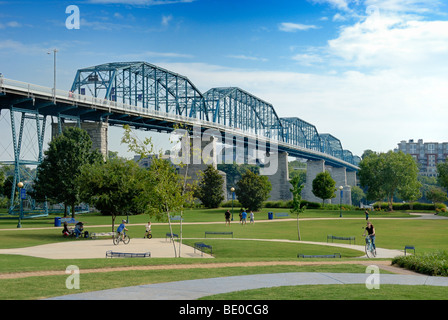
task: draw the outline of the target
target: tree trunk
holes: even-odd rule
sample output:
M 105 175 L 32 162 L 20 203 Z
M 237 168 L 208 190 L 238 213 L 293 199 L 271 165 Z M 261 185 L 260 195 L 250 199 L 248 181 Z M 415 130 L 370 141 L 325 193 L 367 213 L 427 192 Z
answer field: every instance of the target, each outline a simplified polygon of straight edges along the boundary
M 167 213 L 168 218 L 170 233 L 171 241 L 173 242 L 173 246 L 174 250 L 175 258 L 177 258 L 177 253 L 175 244 L 174 239 L 172 228 L 170 217 L 170 214 L 168 210 Z
M 299 224 L 299 214 L 297 214 L 297 222 L 298 236 L 298 240 L 301 241 L 301 238 Z

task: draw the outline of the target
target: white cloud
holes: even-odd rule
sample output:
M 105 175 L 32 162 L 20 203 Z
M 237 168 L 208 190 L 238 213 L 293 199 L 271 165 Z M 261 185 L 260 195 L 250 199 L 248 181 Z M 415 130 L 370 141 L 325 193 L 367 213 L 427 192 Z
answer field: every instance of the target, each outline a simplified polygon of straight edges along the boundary
M 197 0 L 88 0 L 89 3 L 98 4 L 115 4 L 136 5 L 151 6 L 158 5 L 176 4 L 179 3 L 190 3 L 195 1 Z
M 279 29 L 280 31 L 289 32 L 304 31 L 312 29 L 318 29 L 318 27 L 314 25 L 308 25 L 293 23 L 288 22 L 284 22 L 279 25 Z
M 229 55 L 226 57 L 230 58 L 244 60 L 260 61 L 265 62 L 269 60 L 265 58 L 263 58 L 257 57 L 244 55 Z
M 167 15 L 169 16 L 162 16 L 162 23 L 161 21 L 162 26 L 168 26 L 173 18 L 173 16 L 171 15 Z

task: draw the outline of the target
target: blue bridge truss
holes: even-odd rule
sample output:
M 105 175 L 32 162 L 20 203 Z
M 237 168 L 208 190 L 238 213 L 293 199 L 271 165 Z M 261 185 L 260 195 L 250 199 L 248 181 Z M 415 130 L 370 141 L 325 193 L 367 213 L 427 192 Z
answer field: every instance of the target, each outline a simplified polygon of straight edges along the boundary
M 187 77 L 146 62 L 116 62 L 78 69 L 70 91 L 56 90 L 0 77 L 0 112 L 5 109 L 10 111 L 13 140 L 15 173 L 14 186 L 20 179 L 20 166 L 40 163 L 42 159 L 46 117 L 49 116 L 58 118 L 59 131 L 65 120 L 76 121 L 79 126 L 81 122 L 106 122 L 110 125 L 129 125 L 138 129 L 171 132 L 181 124 L 188 128 L 200 124 L 201 130 L 214 129 L 223 132 L 229 130 L 239 138 L 246 139 L 256 137 L 278 144 L 278 151 L 286 151 L 291 156 L 314 160 L 324 160 L 328 164 L 335 167 L 345 167 L 349 171 L 357 171 L 361 159 L 348 150 L 343 149 L 341 141 L 332 135 L 319 133 L 315 126 L 297 117 L 279 117 L 273 105 L 237 87 L 212 88 L 203 94 Z M 35 121 L 37 141 L 39 149 L 37 159 L 25 160 L 21 157 L 21 145 L 25 121 Z M 16 124 L 15 115 L 19 115 L 20 125 Z

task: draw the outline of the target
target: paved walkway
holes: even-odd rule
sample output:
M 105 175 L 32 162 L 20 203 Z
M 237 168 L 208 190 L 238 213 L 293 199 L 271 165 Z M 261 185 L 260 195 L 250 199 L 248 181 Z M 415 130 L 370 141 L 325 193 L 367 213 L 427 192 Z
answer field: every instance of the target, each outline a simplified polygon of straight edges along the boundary
M 298 272 L 295 273 L 261 274 L 242 276 L 236 276 L 206 279 L 192 280 L 136 286 L 69 295 L 49 299 L 52 300 L 193 300 L 212 295 L 243 290 L 274 287 L 285 286 L 313 285 L 367 284 L 375 284 L 372 279 L 376 276 L 380 286 L 384 284 L 415 285 L 448 286 L 448 278 L 444 277 L 435 277 L 420 275 L 369 274 L 355 273 L 326 273 Z

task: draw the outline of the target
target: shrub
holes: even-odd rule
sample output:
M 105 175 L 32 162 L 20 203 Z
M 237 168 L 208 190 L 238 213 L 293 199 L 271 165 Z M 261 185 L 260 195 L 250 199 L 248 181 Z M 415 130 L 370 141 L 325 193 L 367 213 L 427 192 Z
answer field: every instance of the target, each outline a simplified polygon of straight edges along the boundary
M 448 276 L 448 252 L 444 251 L 437 251 L 435 252 L 427 253 L 419 255 L 415 255 L 403 256 L 397 257 L 392 260 L 392 264 L 396 264 L 399 266 L 416 272 L 433 276 Z

